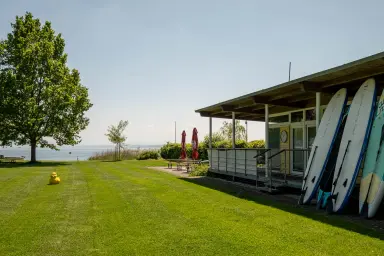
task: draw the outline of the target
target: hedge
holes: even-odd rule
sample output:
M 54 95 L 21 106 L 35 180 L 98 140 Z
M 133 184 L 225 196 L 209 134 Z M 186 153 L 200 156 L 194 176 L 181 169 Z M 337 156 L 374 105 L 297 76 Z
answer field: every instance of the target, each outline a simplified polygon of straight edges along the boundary
M 149 151 L 144 151 L 139 154 L 136 158 L 138 160 L 144 160 L 153 159 L 157 160 L 159 158 L 159 154 L 158 151 L 152 150 L 147 150 Z
M 161 147 L 160 152 L 160 156 L 164 159 L 179 159 L 181 152 L 181 143 L 167 143 Z M 247 142 L 243 140 L 238 140 L 240 141 L 236 141 L 236 148 L 264 148 L 264 140 L 255 140 L 247 143 Z M 199 159 L 204 160 L 208 160 L 208 154 L 207 150 L 210 146 L 204 141 L 199 144 L 198 153 L 199 151 Z M 232 144 L 231 141 L 226 140 L 220 141 L 213 143 L 212 148 L 232 148 Z M 191 159 L 192 152 L 192 148 L 191 144 L 186 144 L 186 149 L 187 157 Z

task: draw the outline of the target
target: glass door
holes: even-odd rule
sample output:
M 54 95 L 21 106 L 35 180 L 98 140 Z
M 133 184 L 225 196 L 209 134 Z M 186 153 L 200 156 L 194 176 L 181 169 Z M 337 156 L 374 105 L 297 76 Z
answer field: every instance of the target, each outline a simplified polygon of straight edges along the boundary
M 303 149 L 304 147 L 304 133 L 303 135 L 304 130 L 302 124 L 301 127 L 293 127 L 291 128 L 292 140 L 292 146 L 293 150 L 292 155 L 292 173 L 297 174 L 302 174 L 304 170 L 304 164 L 305 166 L 304 159 L 304 154 L 305 152 L 301 150 L 294 150 L 297 149 Z

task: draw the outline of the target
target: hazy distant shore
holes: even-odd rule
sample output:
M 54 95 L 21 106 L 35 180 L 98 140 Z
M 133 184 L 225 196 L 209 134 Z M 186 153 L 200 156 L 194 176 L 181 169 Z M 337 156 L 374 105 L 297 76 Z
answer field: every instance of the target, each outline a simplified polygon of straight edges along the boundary
M 65 146 L 61 147 L 59 151 L 57 151 L 45 148 L 37 148 L 37 159 L 43 161 L 74 161 L 78 160 L 81 161 L 88 160 L 92 155 L 103 153 L 101 152 L 109 151 L 114 149 L 114 145 L 79 145 L 74 147 L 70 146 Z M 25 157 L 26 162 L 30 160 L 30 148 L 25 146 L 21 147 L 16 146 L 12 147 L 0 148 L 0 155 L 9 156 L 21 157 L 21 156 Z M 139 149 L 143 150 L 154 149 L 160 149 L 162 145 L 129 145 L 125 148 L 135 150 Z

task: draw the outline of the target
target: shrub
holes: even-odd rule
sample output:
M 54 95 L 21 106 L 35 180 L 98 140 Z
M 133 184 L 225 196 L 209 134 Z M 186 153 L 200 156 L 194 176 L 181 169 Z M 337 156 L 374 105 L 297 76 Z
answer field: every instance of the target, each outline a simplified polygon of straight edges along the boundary
M 263 140 L 255 140 L 248 143 L 248 148 L 265 148 L 265 141 Z
M 213 145 L 213 147 L 220 148 L 231 148 L 231 142 L 226 140 L 224 141 L 220 141 L 215 144 L 217 145 Z
M 157 160 L 159 158 L 159 154 L 158 151 L 152 150 L 146 150 L 148 151 L 143 151 L 135 158 L 138 160 L 144 160 L 153 159 Z
M 168 143 L 161 147 L 160 152 L 160 156 L 164 159 L 177 159 L 180 157 L 181 149 L 181 144 L 175 143 Z
M 209 148 L 209 145 L 207 145 L 204 143 L 203 143 L 199 145 L 198 150 L 199 155 L 199 159 L 204 160 L 208 160 L 208 153 L 207 149 Z
M 177 143 L 166 143 L 160 150 L 160 156 L 164 159 L 179 159 L 181 154 L 181 144 Z M 186 154 L 188 158 L 191 158 L 192 154 L 192 145 L 189 143 L 187 143 L 186 146 Z M 199 146 L 198 153 L 199 151 L 199 159 L 203 159 L 200 157 L 201 155 L 204 156 L 204 154 L 207 158 L 207 154 L 205 151 L 205 153 L 199 150 L 205 150 L 204 149 L 205 147 L 200 144 Z
M 208 172 L 209 167 L 210 166 L 202 164 L 204 165 L 196 165 L 193 170 L 189 173 L 189 176 L 206 176 Z
M 180 157 L 181 149 L 181 143 L 166 143 L 160 150 L 160 156 L 164 159 L 177 159 Z M 243 140 L 237 140 L 236 143 L 236 148 L 264 148 L 264 140 L 255 140 L 248 143 Z M 207 160 L 208 158 L 209 138 L 207 141 L 207 136 L 200 142 L 198 147 L 199 157 L 200 160 Z M 226 149 L 232 148 L 232 142 L 228 140 L 222 140 L 218 141 L 212 141 L 212 147 L 215 148 L 228 148 Z M 191 144 L 186 144 L 186 149 L 187 157 L 190 158 L 192 154 L 192 148 Z
M 248 143 L 244 140 L 239 140 L 235 142 L 236 148 L 246 148 L 248 147 Z

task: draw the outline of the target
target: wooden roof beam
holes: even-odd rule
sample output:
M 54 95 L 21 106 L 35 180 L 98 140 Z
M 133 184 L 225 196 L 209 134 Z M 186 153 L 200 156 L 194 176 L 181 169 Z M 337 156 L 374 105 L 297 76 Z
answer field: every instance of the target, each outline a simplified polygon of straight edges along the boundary
M 322 88 L 323 87 L 330 87 L 335 85 L 344 84 L 356 81 L 363 80 L 374 77 L 379 75 L 383 75 L 384 73 L 384 65 L 368 71 L 365 70 L 359 71 L 352 74 L 347 75 L 343 76 L 321 83 Z
M 252 98 L 255 104 L 259 103 L 260 104 L 269 104 L 279 106 L 289 107 L 296 108 L 304 108 L 305 106 L 305 104 L 297 102 L 289 102 L 286 100 L 280 99 L 276 100 L 266 97 L 257 96 L 253 96 Z
M 223 112 L 230 112 L 250 114 L 255 114 L 264 113 L 264 107 L 256 107 L 256 105 L 252 106 L 242 107 L 237 107 L 237 108 L 233 106 L 227 105 L 222 105 L 221 108 Z
M 242 114 L 238 117 L 240 118 L 244 118 L 244 119 L 248 118 L 253 119 L 261 118 L 265 115 L 259 114 Z
M 302 92 L 315 92 L 313 93 L 319 92 L 323 92 L 321 87 L 318 83 L 308 82 L 307 82 L 304 81 L 300 83 L 300 88 Z
M 300 83 L 300 88 L 302 92 L 309 93 L 314 93 L 318 92 L 326 94 L 332 94 L 336 93 L 337 90 L 333 88 L 324 88 L 323 84 L 319 83 L 317 83 L 304 81 Z
M 203 117 L 211 117 L 211 113 L 209 112 L 200 112 L 200 116 Z
M 231 112 L 233 112 L 235 110 L 235 106 L 231 105 L 221 105 L 221 107 L 222 111 Z

